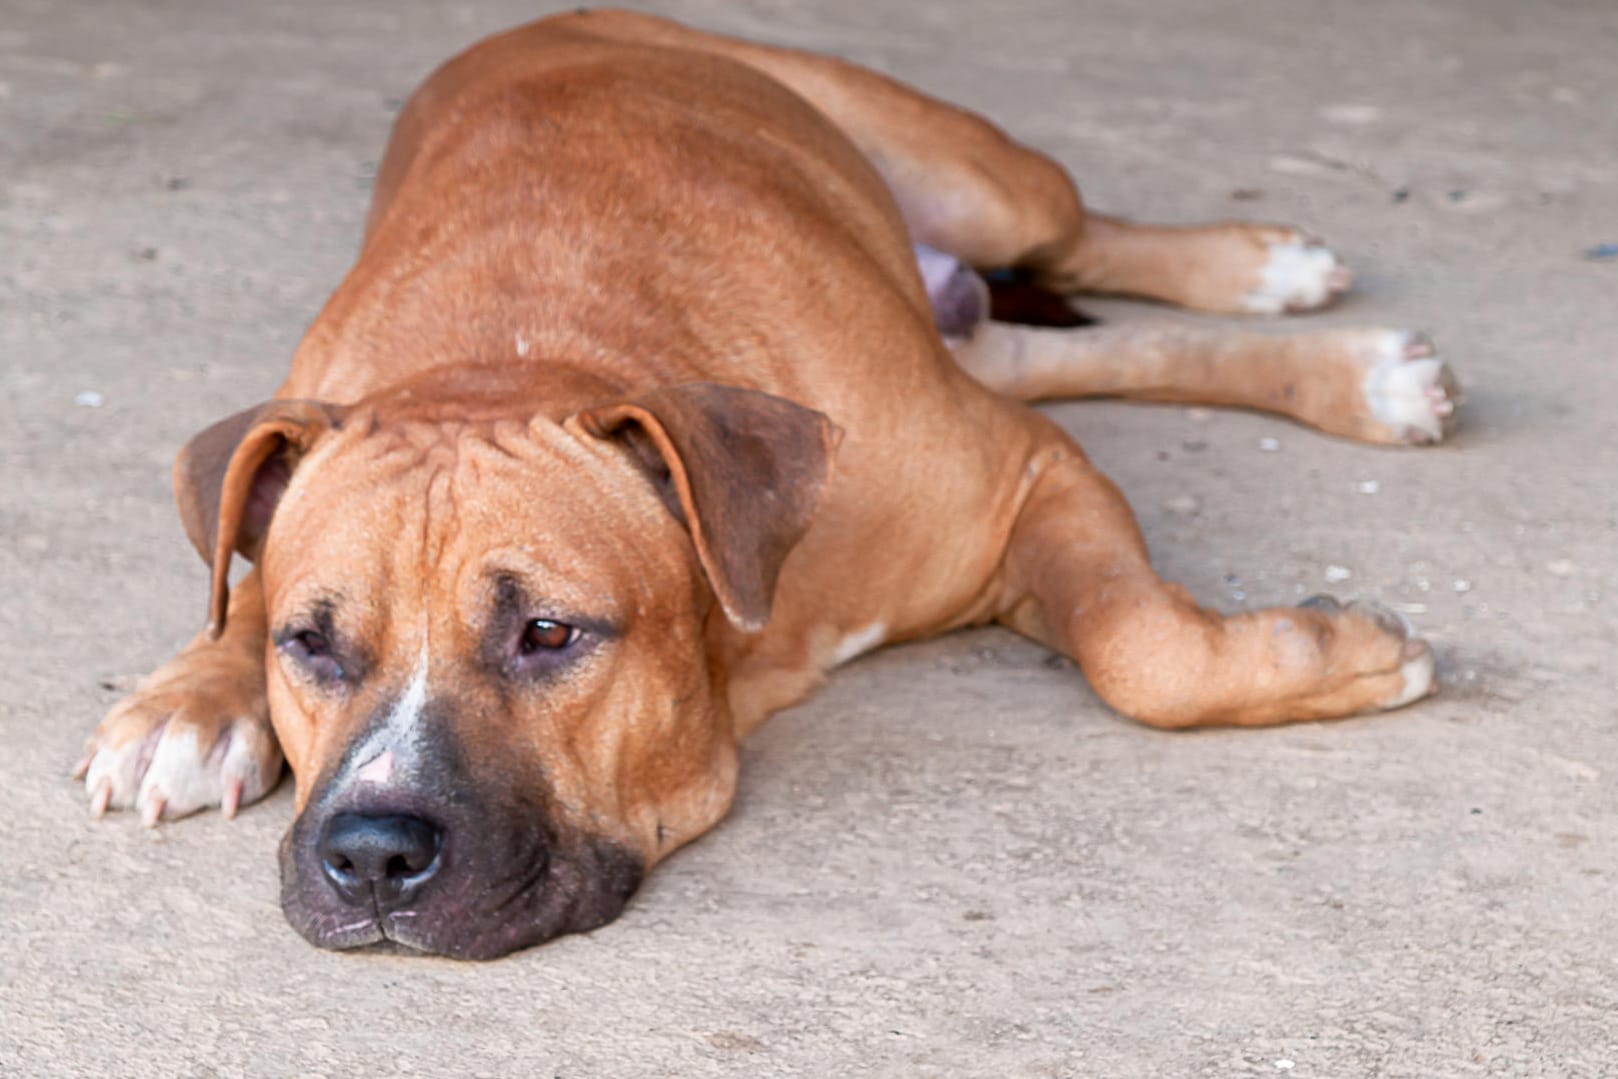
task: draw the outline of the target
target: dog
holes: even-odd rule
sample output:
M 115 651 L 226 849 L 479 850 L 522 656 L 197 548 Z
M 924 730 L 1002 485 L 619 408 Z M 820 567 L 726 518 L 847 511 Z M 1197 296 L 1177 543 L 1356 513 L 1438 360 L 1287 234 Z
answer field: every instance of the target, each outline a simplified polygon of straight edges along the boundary
M 212 571 L 207 629 L 108 713 L 78 769 L 95 813 L 135 808 L 147 825 L 217 805 L 228 817 L 275 786 L 286 761 L 295 779 L 296 816 L 280 847 L 283 911 L 312 944 L 340 949 L 384 941 L 450 957 L 487 958 L 613 920 L 653 865 L 724 817 L 736 788 L 738 739 L 812 690 L 832 668 L 878 646 L 996 622 L 1072 658 L 1111 709 L 1155 728 L 1272 724 L 1399 708 L 1435 688 L 1433 651 L 1392 611 L 1325 599 L 1222 617 L 1154 574 L 1130 508 L 1066 433 L 1025 403 L 1054 396 L 1104 395 L 1269 409 L 1335 435 L 1388 445 L 1437 442 L 1450 430 L 1459 393 L 1451 371 L 1419 333 L 1339 328 L 1294 335 L 1204 329 L 1016 324 L 992 318 L 1006 281 L 1043 294 L 1123 293 L 1216 313 L 1266 315 L 1319 308 L 1352 284 L 1332 252 L 1292 228 L 1241 223 L 1155 228 L 1088 212 L 1064 169 L 977 117 L 842 60 L 715 36 L 642 14 L 598 10 L 551 17 L 479 43 L 436 71 L 401 111 L 379 174 L 359 259 L 309 329 L 275 398 L 204 429 L 178 454 L 173 477 L 184 530 Z M 234 554 L 253 568 L 231 587 Z

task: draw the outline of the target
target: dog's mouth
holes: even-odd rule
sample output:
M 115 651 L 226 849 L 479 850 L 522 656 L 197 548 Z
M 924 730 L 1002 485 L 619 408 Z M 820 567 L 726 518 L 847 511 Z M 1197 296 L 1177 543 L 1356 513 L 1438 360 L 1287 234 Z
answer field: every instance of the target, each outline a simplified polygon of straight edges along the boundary
M 638 887 L 644 871 L 641 857 L 621 844 L 599 836 L 561 835 L 533 820 L 480 812 L 456 812 L 452 824 L 427 826 L 423 818 L 403 818 L 398 814 L 316 813 L 306 810 L 284 836 L 280 851 L 283 911 L 291 926 L 318 948 L 342 949 L 391 944 L 417 952 L 466 959 L 495 958 L 566 933 L 588 931 L 615 919 Z

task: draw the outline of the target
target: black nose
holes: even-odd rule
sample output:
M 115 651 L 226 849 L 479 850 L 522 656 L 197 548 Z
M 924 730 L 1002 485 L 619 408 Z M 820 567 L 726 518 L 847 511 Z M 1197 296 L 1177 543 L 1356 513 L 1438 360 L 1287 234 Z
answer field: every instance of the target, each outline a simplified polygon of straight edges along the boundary
M 370 816 L 354 813 L 340 813 L 331 818 L 323 832 L 319 848 L 323 871 L 340 897 L 350 904 L 368 906 L 373 902 L 390 903 L 406 898 L 436 872 L 441 841 L 440 829 L 426 820 L 411 816 Z

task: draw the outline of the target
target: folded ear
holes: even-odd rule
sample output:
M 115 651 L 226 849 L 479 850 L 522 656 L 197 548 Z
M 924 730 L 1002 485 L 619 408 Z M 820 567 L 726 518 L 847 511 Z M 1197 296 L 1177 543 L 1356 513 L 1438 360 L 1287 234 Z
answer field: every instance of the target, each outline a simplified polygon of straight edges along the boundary
M 302 400 L 275 400 L 238 413 L 207 428 L 192 439 L 177 456 L 173 471 L 175 494 L 186 534 L 212 571 L 209 634 L 216 638 L 225 626 L 230 563 L 234 551 L 254 561 L 276 506 L 297 464 L 322 435 L 341 426 L 342 409 L 319 402 Z
M 567 421 L 592 436 L 618 440 L 636 456 L 674 513 L 690 531 L 700 563 L 729 621 L 750 633 L 761 630 L 769 619 L 777 577 L 787 556 L 806 531 L 831 474 L 833 453 L 842 433 L 825 415 L 766 393 L 719 384 L 693 383 L 652 390 L 631 400 L 589 409 Z

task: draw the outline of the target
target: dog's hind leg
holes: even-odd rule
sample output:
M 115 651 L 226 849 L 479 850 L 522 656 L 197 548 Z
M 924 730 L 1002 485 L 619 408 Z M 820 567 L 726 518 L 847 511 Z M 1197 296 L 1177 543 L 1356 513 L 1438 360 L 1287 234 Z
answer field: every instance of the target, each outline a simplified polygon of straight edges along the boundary
M 915 241 L 962 259 L 978 269 L 1024 268 L 1052 289 L 1131 294 L 1221 313 L 1269 313 L 1318 307 L 1349 286 L 1351 278 L 1332 255 L 1293 228 L 1232 222 L 1185 228 L 1145 226 L 1087 213 L 1072 179 L 1056 161 L 1013 140 L 984 118 L 926 95 L 859 65 L 810 52 L 767 46 L 697 31 L 656 17 L 620 11 L 587 11 L 550 20 L 555 26 L 586 35 L 690 49 L 726 56 L 767 73 L 815 105 L 855 143 L 886 181 Z
M 968 335 L 950 341 L 956 360 L 980 382 L 1021 401 L 1061 397 L 1112 396 L 1157 401 L 1238 406 L 1280 413 L 1335 435 L 1383 444 L 1425 444 L 1439 442 L 1451 431 L 1459 395 L 1458 382 L 1424 336 L 1407 331 L 1384 329 L 1330 329 L 1298 334 L 1268 334 L 1210 328 L 1157 325 L 1113 325 L 1075 330 L 1059 330 L 981 322 Z
M 1160 580 L 1151 568 L 1134 518 L 1119 492 L 1064 438 L 1052 447 L 1014 526 L 1003 566 L 1006 599 L 997 620 L 1074 658 L 1098 694 L 1119 713 L 1158 727 L 1177 728 L 1222 724 L 1262 725 L 1396 708 L 1429 693 L 1435 684 L 1432 650 L 1392 612 L 1371 604 L 1342 605 L 1324 596 L 1295 607 L 1260 610 L 1226 617 L 1198 606 L 1181 587 Z
M 228 623 L 218 640 L 202 633 L 175 657 L 156 670 L 111 710 L 90 738 L 74 777 L 83 779 L 97 817 L 110 808 L 138 809 L 147 826 L 218 805 L 231 817 L 239 806 L 256 801 L 275 786 L 282 771 L 283 757 L 269 719 L 265 675 L 266 621 L 259 573 L 255 568 L 230 592 Z
M 1330 250 L 1293 227 L 1237 222 L 1187 226 L 1146 225 L 1090 213 L 1076 241 L 1028 260 L 1042 284 L 1057 291 L 1111 293 L 1155 299 L 1194 309 L 1222 314 L 1274 314 L 1304 312 L 1324 306 L 1352 287 L 1353 275 Z

